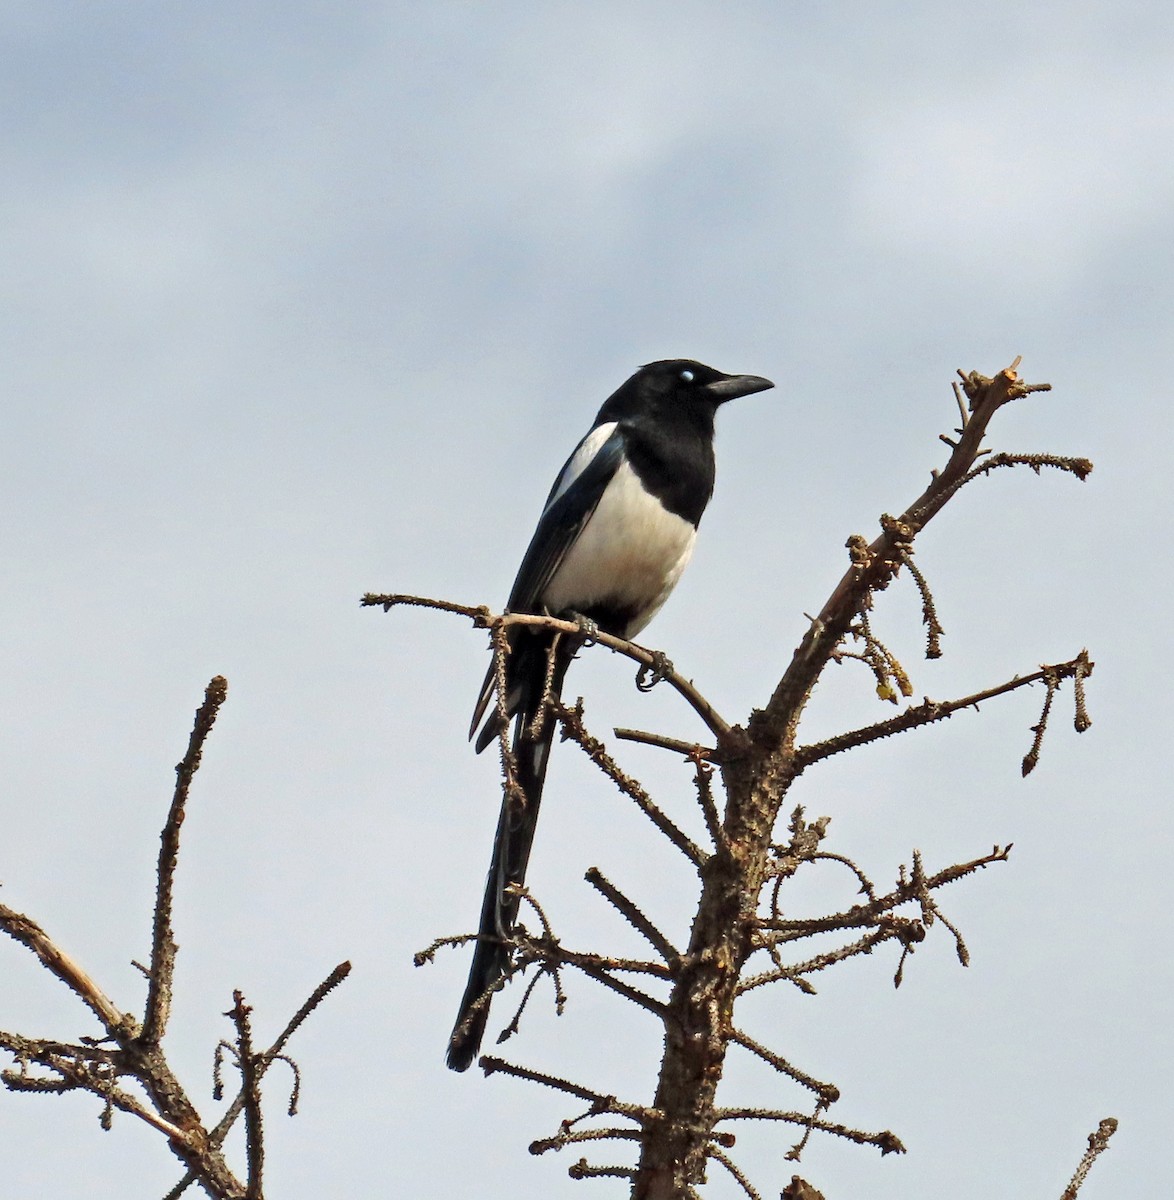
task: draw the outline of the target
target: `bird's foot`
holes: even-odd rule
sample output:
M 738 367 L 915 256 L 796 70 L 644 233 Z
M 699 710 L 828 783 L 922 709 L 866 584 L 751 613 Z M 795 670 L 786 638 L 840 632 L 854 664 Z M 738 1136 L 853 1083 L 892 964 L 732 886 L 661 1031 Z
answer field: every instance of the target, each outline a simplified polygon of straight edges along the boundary
M 674 668 L 664 651 L 651 651 L 652 661 L 641 666 L 636 677 L 636 685 L 639 691 L 648 692 L 669 675 L 674 673 Z
M 597 622 L 590 617 L 576 611 L 572 610 L 566 614 L 568 619 L 574 621 L 579 627 L 580 647 L 588 647 L 597 643 L 600 630 Z

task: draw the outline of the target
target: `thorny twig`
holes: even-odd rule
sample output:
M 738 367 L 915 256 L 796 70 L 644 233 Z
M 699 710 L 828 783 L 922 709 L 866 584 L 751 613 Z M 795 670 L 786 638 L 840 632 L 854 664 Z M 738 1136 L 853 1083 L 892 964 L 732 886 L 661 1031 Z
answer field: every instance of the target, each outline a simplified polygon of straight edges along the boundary
M 877 697 L 897 705 L 900 696 L 908 697 L 912 695 L 912 684 L 906 671 L 894 654 L 873 634 L 866 608 L 862 608 L 857 623 L 848 630 L 849 635 L 864 644 L 864 649 L 859 651 L 850 650 L 841 645 L 831 652 L 831 661 L 838 663 L 851 659 L 862 662 L 874 673 Z M 869 608 L 871 604 L 871 593 L 867 598 Z
M 599 1092 L 547 1073 L 519 1066 L 491 1056 L 483 1056 L 479 1064 L 487 1076 L 497 1072 L 532 1081 L 592 1103 L 594 1113 L 605 1113 L 627 1117 L 639 1122 L 645 1122 L 652 1115 L 647 1107 L 619 1101 L 616 1097 Z
M 552 1150 L 560 1150 L 569 1144 L 605 1140 L 635 1141 L 639 1139 L 640 1133 L 635 1129 L 611 1128 L 596 1128 L 581 1130 L 572 1130 L 569 1122 L 564 1121 L 559 1133 L 550 1138 L 538 1139 L 531 1143 L 529 1149 L 531 1154 L 540 1155 Z
M 708 856 L 672 822 L 654 802 L 643 787 L 620 769 L 617 763 L 607 752 L 603 743 L 588 732 L 583 722 L 581 704 L 572 710 L 559 702 L 554 706 L 565 738 L 575 743 L 640 809 L 671 843 L 679 849 L 699 870 Z
M 1094 666 L 1085 650 L 1075 658 L 1065 663 L 1044 666 L 1035 672 L 951 701 L 933 701 L 928 698 L 888 720 L 837 735 L 822 742 L 798 747 L 793 754 L 796 766 L 801 770 L 832 755 L 900 733 L 944 720 L 961 710 L 977 707 L 983 702 L 1042 681 L 1052 680 L 1056 683 L 1068 678 L 1083 680 L 1091 674 Z M 1085 714 L 1086 723 L 1080 731 L 1092 725 Z
M 236 1059 L 241 1075 L 244 1100 L 247 1157 L 248 1163 L 246 1200 L 262 1200 L 264 1153 L 262 1116 L 257 1061 L 253 1051 L 250 1016 L 252 1009 L 245 1004 L 240 989 L 233 992 L 234 1005 L 227 1015 L 233 1020 L 237 1031 Z
M 905 1152 L 905 1147 L 893 1132 L 866 1133 L 840 1124 L 812 1118 L 802 1113 L 752 1107 L 742 1108 L 720 1108 L 715 1111 L 716 1121 L 748 1120 L 775 1121 L 803 1126 L 809 1125 L 818 1130 L 856 1143 L 876 1146 L 883 1155 Z
M 363 607 L 381 607 L 385 611 L 396 606 L 413 606 L 429 608 L 464 616 L 472 620 L 476 627 L 490 629 L 516 627 L 544 629 L 579 637 L 583 634 L 580 622 L 550 616 L 521 613 L 494 614 L 485 606 L 469 606 L 432 598 L 405 594 L 383 594 L 367 593 L 360 602 Z M 698 690 L 669 664 L 660 652 L 648 650 L 634 643 L 597 630 L 592 636 L 592 641 L 639 664 L 646 671 L 653 671 L 657 679 L 669 683 L 694 710 L 719 741 L 729 733 L 730 726 Z
M 205 699 L 197 713 L 186 754 L 176 768 L 177 781 L 171 805 L 162 834 L 157 870 L 157 885 L 147 1002 L 141 1037 L 145 1044 L 157 1044 L 164 1034 L 170 1009 L 175 959 L 177 948 L 171 924 L 173 884 L 178 858 L 180 835 L 186 803 L 192 780 L 201 763 L 204 744 L 227 697 L 227 679 L 217 675 L 210 682 L 205 693 Z
M 1039 721 L 1032 729 L 1034 736 L 1031 748 L 1022 761 L 1022 775 L 1027 776 L 1037 765 L 1053 701 L 1061 680 L 1071 677 L 1073 681 L 1075 711 L 1073 724 L 1076 733 L 1083 733 L 1091 727 L 1092 722 L 1087 710 L 1084 680 L 1091 674 L 1095 664 L 1090 660 L 1087 650 L 1082 650 L 1076 658 L 1068 663 L 1043 667 L 1036 677 L 1044 680 L 1047 690 Z
M 1109 1117 L 1101 1120 L 1096 1131 L 1089 1135 L 1087 1149 L 1071 1180 L 1059 1200 L 1074 1200 L 1095 1161 L 1108 1147 L 1108 1142 L 1117 1130 L 1118 1122 L 1115 1118 Z
M 725 853 L 729 848 L 729 843 L 721 824 L 721 818 L 714 799 L 712 784 L 713 771 L 700 752 L 691 756 L 695 769 L 694 779 L 699 804 L 702 810 L 708 832 L 715 850 Z
M 242 1051 L 240 1029 L 233 1053 L 249 1083 L 215 1128 L 209 1131 L 167 1062 L 162 1046 L 171 1005 L 176 947 L 172 925 L 173 884 L 186 801 L 207 738 L 228 690 L 224 678 L 217 676 L 209 684 L 194 724 L 187 752 L 176 769 L 177 781 L 161 838 L 153 916 L 153 932 L 147 996 L 142 1024 L 116 1006 L 85 971 L 34 920 L 0 904 L 0 928 L 29 949 L 49 971 L 88 1007 L 104 1031 L 101 1038 L 82 1038 L 75 1044 L 0 1032 L 0 1047 L 14 1054 L 17 1066 L 0 1071 L 0 1078 L 10 1090 L 52 1092 L 86 1090 L 102 1101 L 101 1124 L 107 1130 L 115 1108 L 138 1118 L 165 1135 L 172 1150 L 188 1170 L 168 1196 L 177 1198 L 194 1181 L 210 1195 L 224 1200 L 259 1199 L 262 1145 L 259 1118 L 251 1120 L 249 1184 L 242 1185 L 226 1162 L 219 1146 L 245 1104 L 245 1091 L 254 1096 L 265 1068 L 278 1057 L 294 1068 L 295 1085 L 290 1108 L 296 1107 L 298 1080 L 296 1065 L 280 1052 L 289 1037 L 328 992 L 347 975 L 349 963 L 336 968 L 295 1015 L 272 1048 L 262 1055 Z M 145 1094 L 140 1098 L 116 1085 L 120 1078 L 130 1078 Z M 31 1076 L 29 1069 L 34 1064 L 52 1073 L 45 1077 Z
M 938 617 L 935 604 L 927 580 L 915 563 L 912 556 L 912 547 L 901 550 L 901 560 L 909 571 L 918 589 L 922 603 L 922 616 L 927 635 L 926 658 L 933 660 L 941 657 L 941 638 L 945 632 Z
M 731 1041 L 753 1053 L 781 1073 L 786 1075 L 805 1088 L 813 1092 L 823 1104 L 831 1104 L 839 1099 L 840 1091 L 836 1085 L 820 1081 L 807 1074 L 739 1029 L 733 1029 L 731 1033 Z
M 716 1145 L 711 1143 L 707 1149 L 708 1156 L 722 1165 L 738 1184 L 749 1200 L 762 1200 L 761 1194 L 754 1188 L 739 1167 Z
M 585 879 L 592 886 L 639 932 L 662 957 L 670 967 L 679 960 L 680 954 L 667 938 L 632 901 L 604 876 L 598 869 L 593 867 L 586 872 Z

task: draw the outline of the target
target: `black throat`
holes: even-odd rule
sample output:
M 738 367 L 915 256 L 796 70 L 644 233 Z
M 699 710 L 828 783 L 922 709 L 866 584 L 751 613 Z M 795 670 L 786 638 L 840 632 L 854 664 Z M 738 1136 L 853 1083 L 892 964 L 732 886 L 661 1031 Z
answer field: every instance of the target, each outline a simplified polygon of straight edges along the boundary
M 713 492 L 715 474 L 713 413 L 712 408 L 689 405 L 690 411 L 677 411 L 669 421 L 637 417 L 621 422 L 628 460 L 646 490 L 658 499 L 665 509 L 697 527 Z

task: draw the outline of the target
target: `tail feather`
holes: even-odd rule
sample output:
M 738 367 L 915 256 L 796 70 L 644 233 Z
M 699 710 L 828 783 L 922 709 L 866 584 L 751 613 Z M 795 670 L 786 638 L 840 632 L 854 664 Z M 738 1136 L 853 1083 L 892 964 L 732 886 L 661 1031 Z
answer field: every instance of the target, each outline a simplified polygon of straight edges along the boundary
M 525 693 L 516 715 L 513 743 L 518 785 L 524 802 L 506 797 L 501 807 L 483 903 L 473 962 L 448 1046 L 447 1063 L 452 1070 L 464 1071 L 473 1063 L 484 1035 L 492 993 L 497 990 L 510 962 L 510 948 L 502 941 L 512 933 L 517 917 L 520 900 L 506 891 L 509 884 L 523 885 L 534 837 L 547 765 L 556 722 L 548 716 L 536 738 L 530 735 L 530 727 L 541 701 L 545 674 L 545 653 L 528 657 L 541 669 L 522 682 Z M 560 656 L 552 682 L 552 694 L 557 698 L 571 658 Z

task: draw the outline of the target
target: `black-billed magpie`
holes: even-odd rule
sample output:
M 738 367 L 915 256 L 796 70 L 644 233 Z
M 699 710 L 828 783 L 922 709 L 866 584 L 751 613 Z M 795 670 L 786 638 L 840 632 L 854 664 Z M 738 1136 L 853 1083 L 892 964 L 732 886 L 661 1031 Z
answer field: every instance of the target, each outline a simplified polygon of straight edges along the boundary
M 715 410 L 725 401 L 772 388 L 772 381 L 753 375 L 728 375 L 690 359 L 654 361 L 641 368 L 608 399 L 556 479 L 514 583 L 507 606 L 509 612 L 571 616 L 615 636 L 631 640 L 661 609 L 691 556 L 699 522 L 712 494 L 715 471 L 713 446 Z M 466 1071 L 479 1049 L 488 1016 L 489 995 L 509 965 L 508 939 L 517 917 L 519 898 L 506 892 L 508 884 L 522 885 L 533 840 L 555 720 L 536 720 L 548 681 L 551 695 L 557 698 L 576 646 L 544 630 L 510 629 L 504 710 L 515 719 L 512 744 L 521 796 L 502 801 L 472 967 L 448 1048 L 448 1067 Z M 504 728 L 497 705 L 491 707 L 496 681 L 494 666 L 489 667 L 469 728 L 479 754 Z

